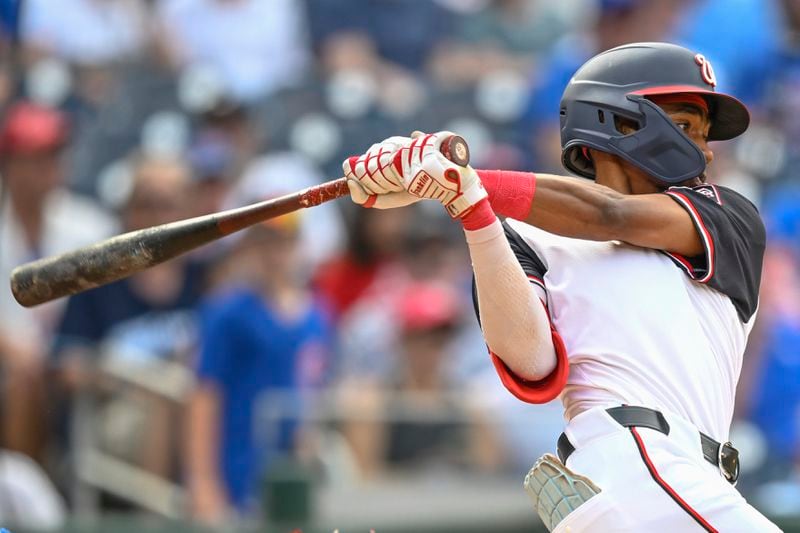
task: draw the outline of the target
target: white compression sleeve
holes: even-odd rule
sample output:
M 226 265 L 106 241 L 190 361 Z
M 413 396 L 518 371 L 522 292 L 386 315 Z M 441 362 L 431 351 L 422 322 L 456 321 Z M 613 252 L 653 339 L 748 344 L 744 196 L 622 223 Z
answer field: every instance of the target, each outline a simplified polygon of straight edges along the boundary
M 550 374 L 556 368 L 556 355 L 552 340 L 549 321 L 545 308 L 516 258 L 504 234 L 503 227 L 498 219 L 491 224 L 476 231 L 465 231 L 477 287 L 478 303 L 483 334 L 489 348 L 519 377 L 530 380 L 539 380 Z

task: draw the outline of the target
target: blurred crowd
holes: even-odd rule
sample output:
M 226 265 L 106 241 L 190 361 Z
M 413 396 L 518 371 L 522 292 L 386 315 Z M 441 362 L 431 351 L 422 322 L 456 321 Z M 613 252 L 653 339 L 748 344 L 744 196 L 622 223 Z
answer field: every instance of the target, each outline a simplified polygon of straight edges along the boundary
M 393 476 L 511 475 L 520 482 L 531 461 L 553 447 L 562 423 L 558 406 L 526 407 L 500 388 L 472 313 L 470 265 L 459 229 L 440 210 L 423 204 L 391 211 L 359 210 L 344 199 L 273 220 L 122 281 L 30 310 L 14 303 L 6 281 L 15 266 L 124 232 L 271 198 L 341 176 L 341 160 L 390 135 L 449 129 L 467 137 L 474 167 L 560 172 L 557 100 L 576 67 L 597 52 L 626 42 L 670 40 L 700 51 L 713 62 L 721 88 L 747 102 L 754 120 L 742 139 L 716 146 L 712 180 L 733 187 L 755 201 L 768 224 L 769 240 L 758 317 L 742 372 L 733 438 L 744 454 L 743 490 L 768 514 L 800 509 L 800 152 L 793 141 L 800 133 L 800 0 L 112 0 L 0 0 L 0 523 L 57 528 L 69 513 L 144 510 L 216 524 L 263 515 L 270 472 L 290 468 L 333 484 L 378 482 Z

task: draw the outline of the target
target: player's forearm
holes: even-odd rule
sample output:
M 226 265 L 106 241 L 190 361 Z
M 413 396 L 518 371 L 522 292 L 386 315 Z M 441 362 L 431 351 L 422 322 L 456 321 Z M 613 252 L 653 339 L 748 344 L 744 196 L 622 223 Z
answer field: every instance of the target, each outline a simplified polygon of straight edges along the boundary
M 567 237 L 598 241 L 619 239 L 623 219 L 620 215 L 620 203 L 624 196 L 607 187 L 585 180 L 559 176 L 518 172 L 479 170 L 479 174 L 488 192 L 491 204 L 496 213 L 529 223 L 547 231 Z
M 572 238 L 601 241 L 624 239 L 624 219 L 622 208 L 623 195 L 608 187 L 583 179 L 543 174 L 537 174 L 537 190 L 532 207 L 525 221 L 549 232 Z
M 554 234 L 577 239 L 600 241 L 619 240 L 636 246 L 672 252 L 691 258 L 702 253 L 705 249 L 694 223 L 688 212 L 666 194 L 622 194 L 610 188 L 587 180 L 553 175 L 503 171 L 477 171 L 486 189 L 493 210 L 498 214 L 526 222 Z
M 465 231 L 467 238 L 476 283 L 479 309 L 484 337 L 491 351 L 501 358 L 513 372 L 524 379 L 539 380 L 550 374 L 556 366 L 556 358 L 551 336 L 549 321 L 543 305 L 512 251 L 499 222 L 495 220 L 492 224 L 475 231 Z

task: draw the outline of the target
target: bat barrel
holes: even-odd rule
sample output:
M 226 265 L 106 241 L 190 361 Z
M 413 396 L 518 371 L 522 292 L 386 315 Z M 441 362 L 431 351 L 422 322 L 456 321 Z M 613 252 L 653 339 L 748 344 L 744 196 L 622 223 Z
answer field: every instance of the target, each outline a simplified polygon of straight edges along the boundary
M 11 289 L 16 301 L 27 308 L 58 298 L 74 294 L 121 279 L 167 260 L 220 237 L 220 232 L 214 219 L 193 219 L 124 234 L 96 244 L 57 256 L 44 258 L 18 267 L 11 274 Z

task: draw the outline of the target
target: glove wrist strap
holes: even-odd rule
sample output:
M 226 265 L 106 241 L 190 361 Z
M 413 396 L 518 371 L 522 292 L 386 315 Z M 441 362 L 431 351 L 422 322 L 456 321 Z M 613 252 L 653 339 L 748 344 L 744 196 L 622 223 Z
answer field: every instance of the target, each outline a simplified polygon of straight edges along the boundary
M 448 203 L 444 205 L 452 218 L 459 218 L 467 212 L 480 201 L 488 196 L 480 181 L 476 180 L 474 184 L 459 194 Z
M 484 229 L 497 221 L 497 217 L 493 211 L 488 199 L 484 198 L 463 214 L 460 218 L 464 229 L 468 231 L 475 231 Z

